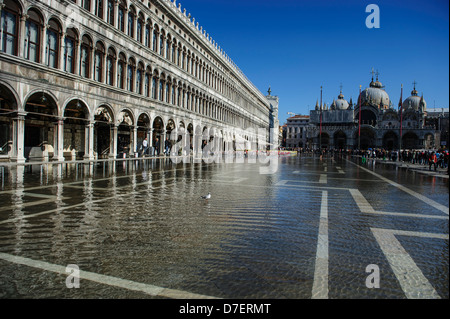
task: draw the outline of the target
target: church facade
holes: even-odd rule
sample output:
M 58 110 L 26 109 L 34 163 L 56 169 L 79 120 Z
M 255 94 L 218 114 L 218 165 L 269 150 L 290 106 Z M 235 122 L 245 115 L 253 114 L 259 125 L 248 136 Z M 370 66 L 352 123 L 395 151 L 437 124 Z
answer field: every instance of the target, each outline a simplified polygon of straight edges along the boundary
M 317 101 L 315 109 L 310 111 L 310 124 L 308 128 L 308 147 L 312 149 L 366 150 L 372 148 L 389 150 L 408 149 L 431 149 L 439 145 L 439 135 L 434 125 L 427 121 L 427 105 L 423 97 L 418 95 L 415 84 L 410 96 L 400 101 L 398 108 L 394 106 L 377 75 L 376 80 L 372 77 L 369 87 L 362 90 L 357 102 L 347 101 L 341 91 L 337 98 L 328 106 Z
M 53 0 L 49 1 L 25 0 L 0 0 L 0 160 L 19 162 L 27 160 L 68 160 L 127 157 L 134 156 L 141 142 L 147 138 L 151 147 L 157 145 L 161 150 L 167 138 L 174 143 L 184 136 L 182 148 L 189 148 L 196 154 L 205 143 L 232 150 L 238 137 L 256 145 L 269 141 L 267 137 L 253 133 L 264 127 L 269 134 L 270 127 L 275 124 L 273 102 L 260 92 L 215 41 L 176 0 Z M 181 133 L 173 138 L 174 130 Z

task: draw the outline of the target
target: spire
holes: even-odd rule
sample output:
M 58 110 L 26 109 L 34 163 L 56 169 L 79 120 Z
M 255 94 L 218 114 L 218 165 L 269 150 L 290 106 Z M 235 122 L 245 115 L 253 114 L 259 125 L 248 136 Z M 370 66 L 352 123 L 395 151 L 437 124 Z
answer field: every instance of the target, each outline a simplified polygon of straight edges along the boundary
M 414 80 L 413 84 L 414 88 L 413 86 L 413 91 L 411 93 L 412 96 L 417 96 L 418 94 L 418 92 L 416 90 L 416 86 L 417 82 Z
M 319 103 L 318 99 L 317 99 L 315 107 L 315 110 L 319 110 Z
M 424 112 L 425 110 L 425 104 L 423 96 L 423 93 L 422 93 L 419 104 L 419 111 Z

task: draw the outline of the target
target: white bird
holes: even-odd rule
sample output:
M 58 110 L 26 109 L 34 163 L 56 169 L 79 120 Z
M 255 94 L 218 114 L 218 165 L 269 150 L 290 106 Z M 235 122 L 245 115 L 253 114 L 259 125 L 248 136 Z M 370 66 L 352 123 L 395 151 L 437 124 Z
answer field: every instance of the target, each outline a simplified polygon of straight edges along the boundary
M 211 193 L 209 193 L 206 195 L 201 196 L 201 198 L 206 200 L 211 198 Z

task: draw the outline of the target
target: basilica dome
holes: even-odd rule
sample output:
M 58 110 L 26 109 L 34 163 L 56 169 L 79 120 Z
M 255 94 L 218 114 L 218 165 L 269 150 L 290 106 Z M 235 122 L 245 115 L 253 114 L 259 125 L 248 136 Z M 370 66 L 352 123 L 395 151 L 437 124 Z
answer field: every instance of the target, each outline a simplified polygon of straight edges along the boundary
M 344 98 L 344 94 L 343 96 L 342 92 L 341 92 L 338 97 L 338 98 L 335 102 L 335 106 L 337 110 L 344 110 L 348 109 L 349 105 L 349 104 Z
M 381 109 L 385 109 L 389 108 L 390 102 L 389 96 L 385 90 L 383 89 L 383 85 L 377 79 L 374 83 L 373 78 L 370 86 L 361 92 L 361 101 L 362 105 L 366 104 L 367 105 L 371 105 Z
M 426 103 L 424 99 L 423 100 L 423 96 L 421 97 L 418 96 L 418 93 L 414 87 L 413 91 L 411 92 L 411 96 L 404 100 L 403 102 L 403 106 L 404 110 L 422 111 L 425 112 L 426 110 Z

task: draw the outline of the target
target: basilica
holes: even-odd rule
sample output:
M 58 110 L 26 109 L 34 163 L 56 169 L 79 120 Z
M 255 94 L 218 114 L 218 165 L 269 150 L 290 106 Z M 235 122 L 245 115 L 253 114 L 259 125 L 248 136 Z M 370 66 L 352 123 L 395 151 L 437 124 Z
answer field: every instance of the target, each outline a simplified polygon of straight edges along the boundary
M 378 73 L 375 79 L 372 72 L 372 79 L 368 87 L 362 90 L 355 104 L 351 98 L 348 102 L 341 91 L 337 98 L 330 105 L 317 101 L 315 109 L 310 111 L 310 124 L 307 130 L 307 147 L 313 149 L 357 149 L 362 150 L 372 148 L 380 148 L 388 150 L 403 149 L 431 149 L 439 145 L 439 135 L 434 125 L 427 121 L 427 105 L 423 95 L 419 96 L 415 82 L 409 97 L 404 100 L 400 99 L 397 107 L 395 107 L 383 85 L 378 79 Z

